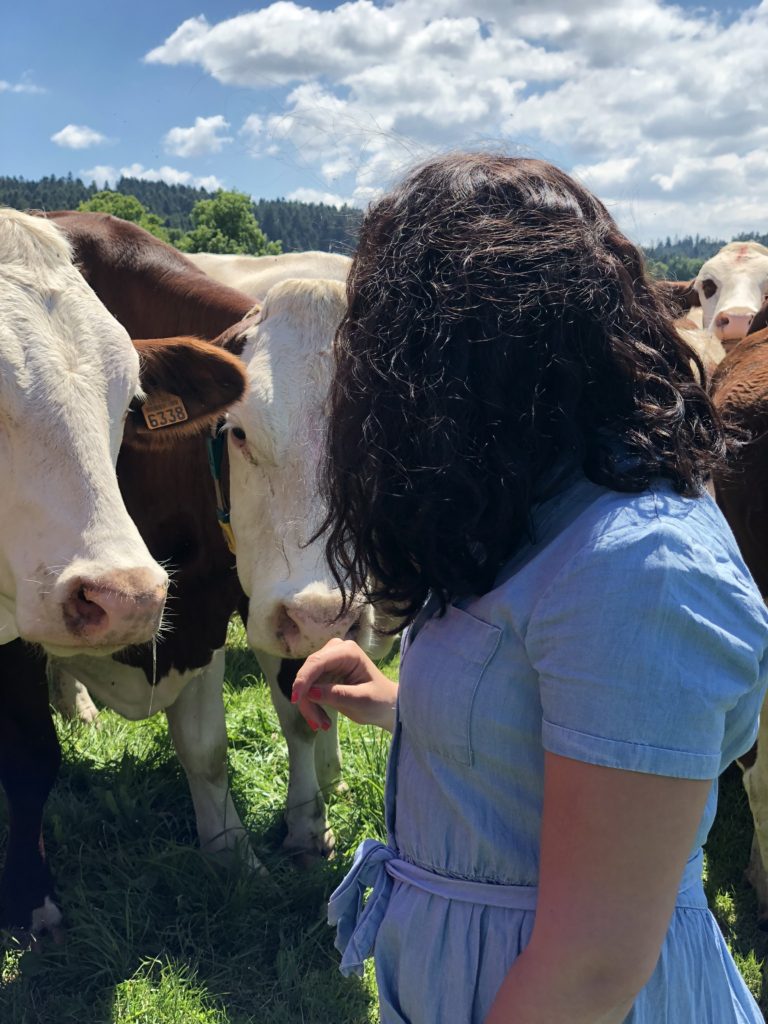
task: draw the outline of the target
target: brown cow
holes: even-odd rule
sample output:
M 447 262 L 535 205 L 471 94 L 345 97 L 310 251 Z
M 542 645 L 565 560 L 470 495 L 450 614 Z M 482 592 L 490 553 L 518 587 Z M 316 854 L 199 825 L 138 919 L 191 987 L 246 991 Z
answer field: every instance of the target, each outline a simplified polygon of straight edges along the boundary
M 768 327 L 766 323 L 768 308 L 767 303 L 755 317 L 752 332 L 734 346 L 715 372 L 712 383 L 712 393 L 716 405 L 729 426 L 740 431 L 742 442 L 727 472 L 715 480 L 717 500 L 733 531 L 743 556 L 764 598 L 768 600 Z M 756 748 L 745 761 L 744 781 L 754 822 L 755 831 L 747 877 L 757 892 L 760 927 L 768 928 L 768 708 L 764 705 Z

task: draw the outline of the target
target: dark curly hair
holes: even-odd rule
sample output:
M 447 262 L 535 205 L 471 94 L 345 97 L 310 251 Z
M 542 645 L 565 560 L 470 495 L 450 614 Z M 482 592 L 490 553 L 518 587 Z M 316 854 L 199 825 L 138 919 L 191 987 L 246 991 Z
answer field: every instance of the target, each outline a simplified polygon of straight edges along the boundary
M 531 507 L 563 486 L 562 469 L 580 466 L 589 479 L 619 491 L 641 491 L 656 477 L 668 477 L 681 495 L 697 495 L 726 448 L 722 425 L 702 385 L 705 368 L 675 332 L 667 299 L 646 275 L 640 251 L 622 235 L 603 204 L 558 168 L 538 160 L 468 153 L 443 156 L 414 169 L 401 185 L 375 203 L 365 216 L 347 285 L 348 310 L 336 336 L 337 360 L 332 386 L 323 486 L 328 512 L 319 533 L 327 533 L 327 558 L 347 601 L 360 592 L 410 621 L 431 591 L 445 602 L 490 588 L 500 567 L 531 535 Z

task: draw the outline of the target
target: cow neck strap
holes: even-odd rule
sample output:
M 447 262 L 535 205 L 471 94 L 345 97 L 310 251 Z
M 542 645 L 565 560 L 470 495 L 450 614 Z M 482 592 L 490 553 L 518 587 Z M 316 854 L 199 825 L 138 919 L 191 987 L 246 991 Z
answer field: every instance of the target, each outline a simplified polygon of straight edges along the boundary
M 226 437 L 221 429 L 223 425 L 223 419 L 213 428 L 211 433 L 206 440 L 209 466 L 214 485 L 217 505 L 216 509 L 217 519 L 229 550 L 232 554 L 236 554 L 236 542 L 230 519 L 230 511 L 228 501 L 224 494 L 221 482 L 221 468 Z

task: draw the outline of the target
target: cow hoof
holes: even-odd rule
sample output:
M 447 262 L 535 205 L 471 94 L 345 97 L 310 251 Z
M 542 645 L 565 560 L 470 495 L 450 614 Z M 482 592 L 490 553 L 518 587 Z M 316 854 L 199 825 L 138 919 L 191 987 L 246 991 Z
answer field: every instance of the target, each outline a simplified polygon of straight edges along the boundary
M 14 948 L 31 951 L 37 953 L 42 952 L 43 939 L 51 938 L 55 944 L 60 944 L 64 941 L 65 933 L 62 923 L 62 914 L 58 906 L 50 897 L 46 897 L 42 906 L 33 910 L 32 915 L 32 922 L 30 927 L 10 926 L 3 929 L 6 939 L 6 944 Z
M 334 858 L 335 837 L 329 828 L 320 836 L 310 837 L 309 841 L 300 843 L 288 836 L 283 843 L 283 850 L 290 855 L 297 867 L 302 870 L 310 870 L 320 863 Z
M 60 944 L 64 937 L 64 930 L 62 924 L 62 913 L 58 906 L 50 897 L 46 897 L 42 906 L 32 911 L 32 935 L 36 939 L 49 934 L 55 943 Z
M 203 853 L 215 863 L 228 869 L 242 865 L 248 870 L 263 876 L 268 876 L 269 872 L 256 855 L 246 837 L 242 836 L 234 842 L 230 842 L 226 847 L 216 847 L 209 845 L 201 848 Z

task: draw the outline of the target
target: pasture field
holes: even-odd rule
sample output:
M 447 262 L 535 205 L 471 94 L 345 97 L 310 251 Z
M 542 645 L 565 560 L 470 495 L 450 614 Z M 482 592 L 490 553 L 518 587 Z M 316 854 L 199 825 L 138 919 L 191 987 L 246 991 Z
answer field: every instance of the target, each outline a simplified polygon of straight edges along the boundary
M 229 872 L 199 853 L 186 780 L 171 747 L 163 714 L 143 723 L 129 723 L 110 711 L 102 711 L 99 728 L 56 720 L 63 751 L 62 771 L 46 808 L 47 844 L 66 914 L 67 936 L 62 946 L 48 944 L 40 955 L 8 948 L 0 956 L 0 1024 L 377 1024 L 375 985 L 370 965 L 363 981 L 340 977 L 331 929 L 325 924 L 324 905 L 363 837 L 384 835 L 382 802 L 388 735 L 342 721 L 340 728 L 348 792 L 331 796 L 330 817 L 336 836 L 336 858 L 301 873 L 281 851 L 282 807 L 287 781 L 287 754 L 270 698 L 239 625 L 231 625 L 226 697 L 231 777 L 236 802 L 270 877 L 255 877 L 238 863 Z M 760 966 L 768 951 L 768 937 L 754 928 L 754 898 L 741 879 L 751 839 L 746 801 L 737 774 L 728 772 L 722 781 L 721 810 L 707 850 L 707 887 L 709 898 L 746 978 L 765 1009 L 768 1004 Z M 396 654 L 384 666 L 394 677 Z M 0 841 L 4 841 L 5 817 L 2 811 Z

